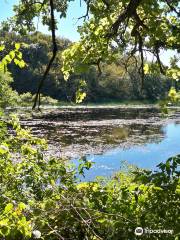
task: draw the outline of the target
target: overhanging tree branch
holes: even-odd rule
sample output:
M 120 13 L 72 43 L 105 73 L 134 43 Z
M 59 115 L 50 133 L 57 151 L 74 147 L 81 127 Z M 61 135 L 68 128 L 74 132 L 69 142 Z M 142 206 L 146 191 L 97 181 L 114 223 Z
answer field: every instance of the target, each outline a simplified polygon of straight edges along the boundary
M 135 44 L 133 49 L 130 54 L 131 56 L 135 54 L 137 50 L 137 46 L 138 46 L 138 50 L 140 54 L 141 64 L 139 71 L 141 75 L 142 80 L 142 84 L 141 88 L 143 88 L 144 83 L 144 63 L 143 44 L 143 39 L 140 32 L 140 28 L 148 30 L 148 28 L 144 23 L 144 19 L 142 20 L 139 16 L 137 12 L 137 9 L 140 4 L 143 1 L 141 0 L 130 0 L 129 4 L 127 6 L 124 11 L 120 14 L 116 21 L 112 24 L 110 31 L 106 36 L 108 39 L 118 36 L 118 32 L 121 25 L 125 23 L 127 20 L 127 24 L 124 29 L 120 34 L 120 38 L 123 44 L 123 35 L 125 34 L 128 23 L 130 18 L 131 18 L 134 20 L 135 24 L 131 32 L 131 37 L 132 35 L 135 39 Z
M 90 2 L 90 0 L 87 0 L 87 7 L 85 15 L 82 16 L 77 19 L 79 20 L 83 18 L 85 22 L 86 18 L 89 18 Z M 81 4 L 81 3 L 80 2 L 80 4 Z
M 121 13 L 117 19 L 113 24 L 111 28 L 110 33 L 106 36 L 110 38 L 116 35 L 117 35 L 120 25 L 125 22 L 126 19 L 129 18 L 133 17 L 135 15 L 137 7 L 138 7 L 142 0 L 131 0 L 125 10 Z
M 161 62 L 159 54 L 160 50 L 161 43 L 160 43 L 157 41 L 154 48 L 155 54 L 159 68 L 161 73 L 164 74 L 165 74 L 165 71 Z
M 175 7 L 170 3 L 173 2 L 169 0 L 165 0 L 166 4 L 167 4 L 171 11 L 175 12 L 178 16 L 179 18 L 180 16 L 180 11 L 177 11 Z
M 51 30 L 52 38 L 53 50 L 53 54 L 49 62 L 42 78 L 39 84 L 37 92 L 35 98 L 34 102 L 33 109 L 35 109 L 38 103 L 38 110 L 40 106 L 40 92 L 49 72 L 55 59 L 57 52 L 58 48 L 57 50 L 56 36 L 56 32 L 55 31 L 56 27 L 54 13 L 54 4 L 53 0 L 49 0 L 50 2 L 51 21 Z

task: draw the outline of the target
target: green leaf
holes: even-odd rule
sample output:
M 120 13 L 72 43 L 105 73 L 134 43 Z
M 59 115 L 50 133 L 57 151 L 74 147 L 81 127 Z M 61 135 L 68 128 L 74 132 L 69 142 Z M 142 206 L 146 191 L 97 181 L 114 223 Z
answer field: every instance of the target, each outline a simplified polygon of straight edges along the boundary
M 19 63 L 19 67 L 22 68 L 24 68 L 26 65 L 24 61 L 25 60 L 21 60 Z
M 0 154 L 4 154 L 8 152 L 9 150 L 7 145 L 6 144 L 2 144 L 1 146 L 0 144 Z
M 25 205 L 22 201 L 18 206 L 19 209 L 22 210 L 23 210 L 27 208 L 26 203 Z
M 14 63 L 17 65 L 19 65 L 19 61 L 20 62 L 18 59 L 14 59 Z
M 146 64 L 144 66 L 144 72 L 145 74 L 149 73 L 149 66 L 150 65 Z
M 8 221 L 7 217 L 6 219 L 0 220 L 0 227 L 4 226 L 8 226 L 9 219 Z
M 9 63 L 11 63 L 12 59 L 10 55 L 6 55 L 5 58 L 5 60 Z
M 5 46 L 3 45 L 0 46 L 0 51 L 3 51 L 5 48 Z
M 19 52 L 18 51 L 17 56 L 19 59 L 22 59 L 22 54 L 23 53 Z
M 103 223 L 108 220 L 104 218 L 96 220 L 100 223 Z
M 18 50 L 20 49 L 20 43 L 15 43 L 15 49 Z
M 13 204 L 12 203 L 8 203 L 5 208 L 4 213 L 6 213 L 10 212 L 13 208 Z
M 27 64 L 23 61 L 25 60 L 18 60 L 16 57 L 14 60 L 14 63 L 20 67 L 20 68 L 24 68 L 26 65 Z
M 14 51 L 10 51 L 9 55 L 10 55 L 13 60 L 15 56 L 15 52 Z
M 82 102 L 85 98 L 87 94 L 85 92 L 77 91 L 76 96 L 76 103 L 82 103 Z

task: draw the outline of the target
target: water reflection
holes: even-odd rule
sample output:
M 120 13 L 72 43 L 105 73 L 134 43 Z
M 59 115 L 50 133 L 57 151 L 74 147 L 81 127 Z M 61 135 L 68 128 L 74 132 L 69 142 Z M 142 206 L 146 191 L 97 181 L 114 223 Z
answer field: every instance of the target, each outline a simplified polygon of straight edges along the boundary
M 33 134 L 43 137 L 47 138 L 50 145 L 51 151 L 59 156 L 71 158 L 75 158 L 79 156 L 91 154 L 100 154 L 106 151 L 116 147 L 127 148 L 133 145 L 139 145 L 150 142 L 157 142 L 161 141 L 164 137 L 164 132 L 160 125 L 144 124 L 135 123 L 131 124 L 127 124 L 112 120 L 110 125 L 104 121 L 90 121 L 80 122 L 82 121 L 74 122 L 57 122 L 41 121 L 25 122 L 24 125 L 31 127 Z
M 88 159 L 96 163 L 91 170 L 86 172 L 86 180 L 91 180 L 95 177 L 100 175 L 103 176 L 109 176 L 120 169 L 122 161 L 126 161 L 130 164 L 132 164 L 142 168 L 152 169 L 156 169 L 157 164 L 166 160 L 170 157 L 174 155 L 179 154 L 180 150 L 180 124 L 169 124 L 165 127 L 162 127 L 162 131 L 163 131 L 165 135 L 163 140 L 159 142 L 149 143 L 143 144 L 145 145 L 131 147 L 128 149 L 116 148 L 112 150 L 108 151 L 102 155 L 92 155 L 88 156 Z M 74 162 L 77 163 L 77 161 Z
M 157 108 L 147 107 L 123 107 L 114 108 L 74 108 L 55 110 L 50 112 L 46 112 L 40 116 L 34 116 L 33 119 L 26 120 L 22 120 L 23 125 L 31 127 L 34 134 L 48 139 L 50 146 L 49 153 L 61 157 L 66 157 L 74 159 L 84 155 L 96 162 L 94 169 L 87 174 L 87 179 L 91 179 L 95 176 L 100 175 L 110 175 L 119 169 L 121 160 L 126 160 L 130 163 L 135 164 L 141 167 L 152 168 L 161 161 L 165 160 L 172 155 L 179 153 L 180 141 L 180 125 L 174 123 L 180 123 L 179 113 L 175 112 L 167 118 L 162 118 L 160 112 Z

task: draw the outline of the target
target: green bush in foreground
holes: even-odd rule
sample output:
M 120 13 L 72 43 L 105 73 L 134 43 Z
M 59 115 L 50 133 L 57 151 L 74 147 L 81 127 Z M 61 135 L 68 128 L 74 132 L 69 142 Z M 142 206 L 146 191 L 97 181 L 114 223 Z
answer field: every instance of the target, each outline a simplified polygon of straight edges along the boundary
M 60 159 L 46 156 L 45 151 L 47 147 L 45 140 L 36 138 L 31 135 L 30 130 L 21 128 L 17 118 L 13 116 L 11 121 L 6 124 L 1 120 L 0 149 L 0 239 L 14 240 L 29 239 L 50 239 L 54 240 L 63 239 L 90 239 L 112 239 L 116 240 L 151 239 L 179 239 L 180 219 L 179 220 L 180 200 L 180 186 L 178 166 L 180 162 L 180 156 L 174 157 L 159 165 L 159 171 L 156 173 L 137 169 L 136 171 L 120 172 L 110 179 L 100 178 L 92 182 L 79 182 L 78 177 L 80 174 L 84 175 L 84 169 L 88 169 L 92 166 L 90 162 L 83 160 L 79 166 L 78 170 Z M 173 230 L 173 234 L 144 234 L 141 236 L 136 236 L 134 232 L 137 226 L 150 229 Z M 6 125 L 9 126 L 11 134 L 7 132 Z
M 19 97 L 18 93 L 11 88 L 10 85 L 13 81 L 13 79 L 10 73 L 8 72 L 4 73 L 0 71 L 0 107 L 2 107 L 4 108 L 8 106 L 12 106 L 16 104 L 17 105 L 19 101 Z

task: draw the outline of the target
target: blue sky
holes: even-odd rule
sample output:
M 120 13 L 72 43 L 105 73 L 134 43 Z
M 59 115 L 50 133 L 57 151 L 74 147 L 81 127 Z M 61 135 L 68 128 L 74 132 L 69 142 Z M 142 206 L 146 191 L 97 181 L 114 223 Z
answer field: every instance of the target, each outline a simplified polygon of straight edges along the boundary
M 1 12 L 0 17 L 0 21 L 5 20 L 6 18 L 11 16 L 13 12 L 12 9 L 12 5 L 16 2 L 18 1 L 15 0 L 1 0 L 0 3 L 0 10 Z
M 71 2 L 69 6 L 66 19 L 61 19 L 59 24 L 58 26 L 57 35 L 63 37 L 70 39 L 71 41 L 75 41 L 79 40 L 79 35 L 77 32 L 77 25 L 81 25 L 82 21 L 77 21 L 79 17 L 84 15 L 86 11 L 86 7 L 83 1 L 82 0 L 82 5 L 80 8 L 80 0 L 76 0 L 72 2 Z M 4 20 L 13 15 L 13 5 L 19 2 L 18 0 L 0 0 L 0 13 L 1 11 L 0 18 L 0 22 Z M 174 52 L 170 51 L 166 51 L 161 54 L 161 58 L 164 64 L 168 65 L 170 57 L 170 56 L 174 55 Z M 39 23 L 38 30 L 43 32 L 48 34 L 48 29 L 40 24 Z M 152 57 L 148 56 L 148 60 Z
M 86 11 L 86 8 L 85 3 L 84 5 L 82 0 L 82 5 L 80 8 L 80 2 L 79 0 L 75 0 L 75 1 L 70 3 L 67 14 L 67 18 L 65 19 L 61 19 L 58 28 L 57 35 L 63 37 L 68 38 L 73 41 L 75 41 L 79 40 L 79 35 L 76 30 L 77 30 L 77 26 L 81 24 L 83 22 L 81 21 L 77 21 L 79 17 L 84 15 Z M 0 22 L 7 19 L 7 18 L 12 16 L 13 14 L 13 5 L 19 2 L 17 1 L 19 0 L 0 0 L 0 13 L 1 11 L 0 18 Z M 43 32 L 48 33 L 48 29 L 40 24 L 39 23 L 38 30 Z
M 80 39 L 79 34 L 77 31 L 77 27 L 82 24 L 82 20 L 78 20 L 78 18 L 84 15 L 86 11 L 86 7 L 83 1 L 81 7 L 80 6 L 80 2 L 79 0 L 75 0 L 75 1 L 70 3 L 69 6 L 67 13 L 67 16 L 64 20 L 64 18 L 59 21 L 58 29 L 56 34 L 59 36 L 67 38 L 73 41 L 76 41 Z M 40 32 L 41 31 L 47 33 L 48 33 L 48 29 L 44 26 L 40 24 L 38 28 Z

